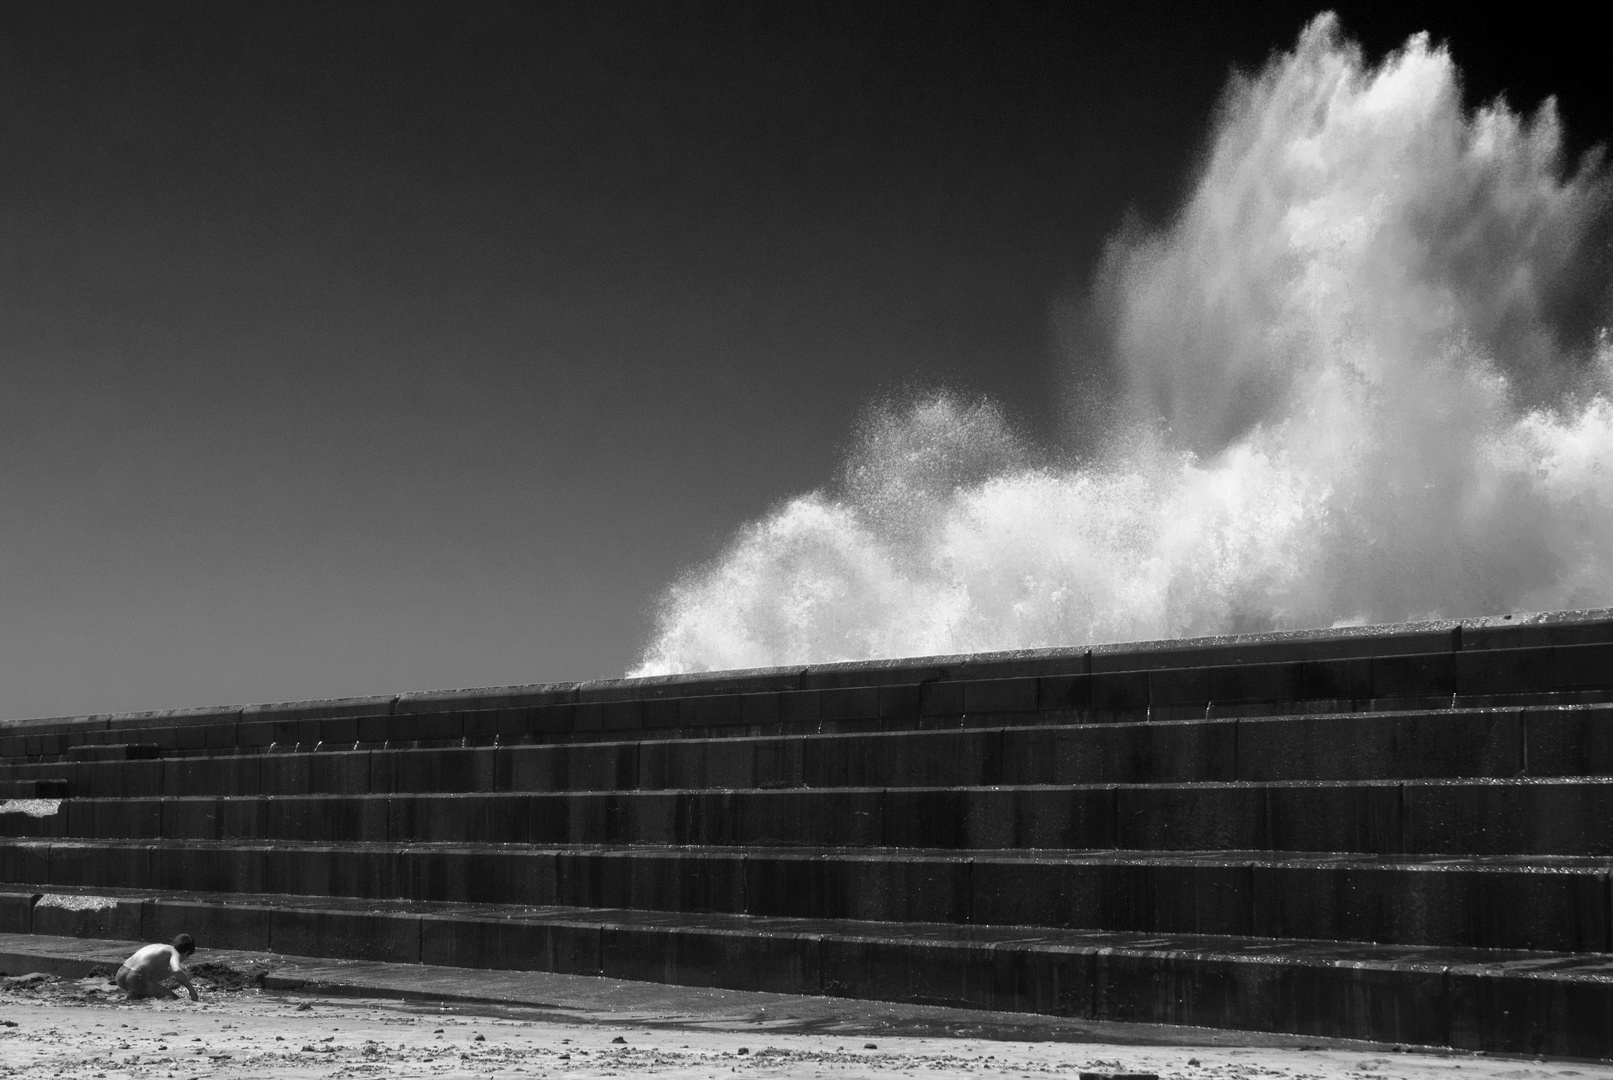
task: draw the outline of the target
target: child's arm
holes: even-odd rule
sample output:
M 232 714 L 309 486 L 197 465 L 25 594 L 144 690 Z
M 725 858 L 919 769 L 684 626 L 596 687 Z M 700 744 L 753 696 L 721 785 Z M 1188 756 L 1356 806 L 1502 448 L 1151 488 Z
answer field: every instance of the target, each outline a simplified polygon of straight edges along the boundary
M 192 1001 L 199 1001 L 199 996 L 192 983 L 188 972 L 183 965 L 176 964 L 176 970 L 173 977 L 180 983 L 185 986 Z

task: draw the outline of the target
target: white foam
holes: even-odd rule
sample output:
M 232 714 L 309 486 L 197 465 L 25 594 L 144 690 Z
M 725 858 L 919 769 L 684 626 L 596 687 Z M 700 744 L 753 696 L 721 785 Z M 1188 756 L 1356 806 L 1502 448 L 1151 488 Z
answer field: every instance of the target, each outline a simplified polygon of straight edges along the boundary
M 1195 188 L 1167 229 L 1119 235 L 1104 256 L 1090 310 L 1106 321 L 1106 359 L 1120 377 L 1115 423 L 1098 460 L 1067 464 L 1023 445 L 992 406 L 940 396 L 875 411 L 838 485 L 790 500 L 670 588 L 634 675 L 1613 605 L 1613 342 L 1606 332 L 1613 281 L 1600 249 L 1608 232 L 1609 181 L 1597 162 L 1566 171 L 1554 107 L 1524 119 L 1500 103 L 1465 113 L 1452 59 L 1421 36 L 1373 68 L 1326 15 L 1307 28 L 1294 50 L 1230 89 Z

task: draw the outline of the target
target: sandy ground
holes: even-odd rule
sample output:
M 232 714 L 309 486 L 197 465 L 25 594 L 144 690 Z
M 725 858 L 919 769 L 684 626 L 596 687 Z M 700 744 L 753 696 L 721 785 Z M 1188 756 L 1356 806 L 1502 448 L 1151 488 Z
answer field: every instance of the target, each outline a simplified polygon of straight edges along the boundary
M 1567 1062 L 1538 1062 L 1460 1054 L 1381 1053 L 1330 1049 L 1242 1049 L 860 1035 L 718 1030 L 699 1025 L 659 1026 L 604 1023 L 563 1023 L 496 1009 L 501 1015 L 390 1001 L 309 997 L 238 987 L 225 970 L 216 982 L 198 978 L 203 1001 L 130 1001 L 103 977 L 74 980 L 37 976 L 0 980 L 0 1077 L 110 1080 L 127 1077 L 600 1077 L 644 1074 L 668 1077 L 1002 1077 L 1077 1076 L 1082 1072 L 1142 1071 L 1182 1080 L 1442 1078 L 1513 1080 L 1575 1076 L 1613 1080 L 1613 1066 Z

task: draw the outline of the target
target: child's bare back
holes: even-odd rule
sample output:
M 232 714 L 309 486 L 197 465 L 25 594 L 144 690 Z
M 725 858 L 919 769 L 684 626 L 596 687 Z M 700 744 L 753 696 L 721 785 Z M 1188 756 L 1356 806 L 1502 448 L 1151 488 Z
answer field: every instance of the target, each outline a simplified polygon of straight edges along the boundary
M 118 986 L 126 990 L 132 999 L 151 997 L 171 999 L 178 997 L 164 982 L 171 977 L 184 985 L 192 1001 L 198 1001 L 199 997 L 182 962 L 195 951 L 194 941 L 189 935 L 181 934 L 170 944 L 153 944 L 145 946 L 132 955 L 118 970 L 115 980 Z

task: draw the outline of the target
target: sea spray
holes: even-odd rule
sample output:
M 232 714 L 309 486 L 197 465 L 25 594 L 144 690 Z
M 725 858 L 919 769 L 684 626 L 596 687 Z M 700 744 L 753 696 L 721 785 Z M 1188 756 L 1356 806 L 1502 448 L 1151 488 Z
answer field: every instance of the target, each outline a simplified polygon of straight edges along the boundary
M 1525 119 L 1500 102 L 1465 112 L 1452 59 L 1420 35 L 1373 68 L 1328 15 L 1307 27 L 1293 51 L 1228 89 L 1194 190 L 1166 229 L 1125 231 L 1109 245 L 1085 310 L 1104 363 L 1114 372 L 1115 401 L 1072 403 L 1071 416 L 1111 415 L 1100 453 L 1074 464 L 1025 444 L 992 404 L 939 395 L 873 410 L 837 484 L 793 499 L 743 530 L 711 564 L 689 571 L 661 598 L 655 634 L 633 674 L 973 651 L 1613 604 L 1613 267 L 1609 267 L 1609 178 L 1596 157 L 1566 168 L 1553 104 Z

